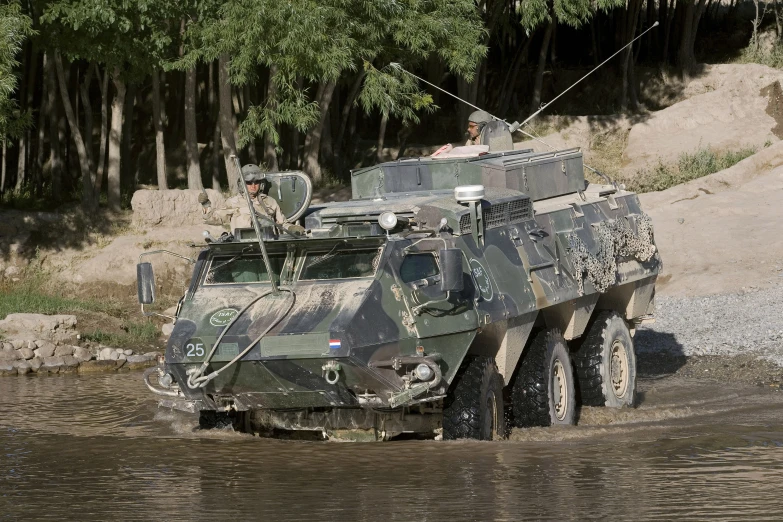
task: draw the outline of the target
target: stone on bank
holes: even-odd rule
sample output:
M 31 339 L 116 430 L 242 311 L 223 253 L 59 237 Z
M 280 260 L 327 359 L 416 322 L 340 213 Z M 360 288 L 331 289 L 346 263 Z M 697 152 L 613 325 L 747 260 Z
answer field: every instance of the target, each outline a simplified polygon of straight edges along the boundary
M 112 372 L 121 369 L 137 370 L 156 365 L 159 355 L 156 351 L 142 354 L 135 354 L 133 350 L 116 348 L 100 345 L 80 345 L 80 337 L 76 329 L 76 317 L 69 315 L 50 316 L 42 314 L 9 314 L 5 320 L 0 321 L 0 334 L 3 338 L 0 344 L 0 376 L 37 374 L 88 373 Z

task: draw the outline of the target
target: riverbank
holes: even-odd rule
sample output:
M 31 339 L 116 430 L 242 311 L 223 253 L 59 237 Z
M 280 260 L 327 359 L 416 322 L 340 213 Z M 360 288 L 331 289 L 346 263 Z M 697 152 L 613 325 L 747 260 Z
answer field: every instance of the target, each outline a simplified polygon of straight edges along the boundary
M 156 364 L 161 352 L 149 351 L 145 353 L 128 348 L 116 348 L 85 340 L 76 329 L 78 319 L 72 315 L 10 314 L 4 320 L 0 320 L 0 331 L 4 332 L 0 345 L 0 376 L 46 375 L 72 373 L 104 373 L 144 369 Z

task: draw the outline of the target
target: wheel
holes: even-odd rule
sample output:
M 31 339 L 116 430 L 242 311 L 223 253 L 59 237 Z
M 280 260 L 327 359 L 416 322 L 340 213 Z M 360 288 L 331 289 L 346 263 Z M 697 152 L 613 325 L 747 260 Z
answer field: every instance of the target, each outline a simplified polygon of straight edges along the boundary
M 580 347 L 573 355 L 577 374 L 578 388 L 580 393 L 582 404 L 589 406 L 605 406 L 612 407 L 633 406 L 636 398 L 636 360 L 632 338 L 625 322 L 615 311 L 605 311 L 598 314 L 592 323 Z
M 496 440 L 505 437 L 505 422 L 503 400 L 503 381 L 497 369 L 493 358 L 482 356 L 469 356 L 463 361 L 444 405 L 443 418 L 443 438 L 449 440 L 461 439 Z
M 544 329 L 536 334 L 524 355 L 513 383 L 511 393 L 514 422 L 517 427 L 527 427 L 574 424 L 576 407 L 573 372 L 568 349 L 560 331 L 556 329 Z
M 199 416 L 199 429 L 207 430 L 216 429 L 221 430 L 234 429 L 234 418 L 230 416 L 228 412 L 220 412 L 209 410 L 201 410 Z

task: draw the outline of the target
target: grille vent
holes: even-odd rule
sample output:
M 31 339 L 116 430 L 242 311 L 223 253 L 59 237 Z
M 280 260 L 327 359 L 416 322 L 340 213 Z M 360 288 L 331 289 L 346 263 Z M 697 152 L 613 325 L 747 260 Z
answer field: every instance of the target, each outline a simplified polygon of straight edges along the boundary
M 488 210 L 484 211 L 483 216 L 486 229 L 493 229 L 505 225 L 522 221 L 531 217 L 531 204 L 530 199 L 524 198 L 496 204 L 490 206 Z M 463 214 L 460 219 L 460 234 L 470 233 L 471 228 L 470 223 L 470 214 Z

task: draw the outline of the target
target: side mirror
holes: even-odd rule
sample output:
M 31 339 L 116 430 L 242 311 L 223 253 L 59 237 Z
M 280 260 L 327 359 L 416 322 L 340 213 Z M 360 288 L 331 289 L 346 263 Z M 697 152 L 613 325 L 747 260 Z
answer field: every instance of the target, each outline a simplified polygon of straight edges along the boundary
M 463 290 L 464 286 L 462 264 L 462 251 L 457 248 L 447 248 L 439 251 L 441 275 L 441 283 L 440 287 L 441 291 L 446 292 L 454 291 L 459 292 Z
M 155 298 L 154 291 L 155 282 L 152 264 L 148 262 L 137 263 L 137 285 L 138 299 L 140 304 L 149 304 L 153 303 Z

